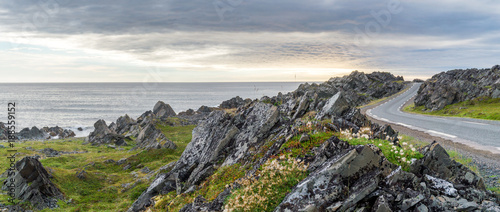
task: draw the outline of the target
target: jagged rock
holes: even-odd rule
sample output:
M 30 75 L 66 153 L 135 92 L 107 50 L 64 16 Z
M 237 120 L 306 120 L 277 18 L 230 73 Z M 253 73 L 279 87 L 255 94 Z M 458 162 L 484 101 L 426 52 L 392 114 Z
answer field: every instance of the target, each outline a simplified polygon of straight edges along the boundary
M 411 172 L 419 176 L 425 174 L 446 180 L 454 184 L 462 185 L 463 187 L 467 187 L 484 190 L 485 186 L 483 180 L 483 179 L 463 165 L 451 159 L 445 149 L 436 142 L 433 143 L 423 148 L 421 151 L 424 157 L 411 165 Z
M 169 173 L 159 174 L 153 184 L 138 199 L 129 210 L 134 211 L 139 210 L 151 204 L 150 198 L 160 192 L 164 192 L 182 189 L 177 186 L 180 182 L 184 182 L 184 187 L 188 188 L 192 185 L 198 184 L 213 173 L 214 169 L 213 164 L 220 160 L 224 161 L 222 166 L 230 165 L 236 163 L 244 158 L 253 156 L 247 152 L 251 146 L 262 145 L 259 141 L 268 136 L 268 132 L 277 123 L 279 113 L 276 107 L 262 102 L 256 102 L 246 108 L 240 108 L 241 111 L 234 117 L 223 111 L 214 111 L 193 130 L 193 137 L 173 169 Z
M 320 120 L 326 117 L 328 118 L 335 117 L 340 117 L 348 108 L 349 110 L 349 105 L 347 101 L 344 98 L 342 92 L 338 92 L 329 99 L 321 110 L 316 116 L 317 117 L 315 118 Z
M 145 125 L 143 129 L 139 134 L 136 140 L 138 149 L 139 148 L 150 149 L 158 149 L 162 148 L 175 149 L 176 145 L 171 141 L 166 138 L 164 134 L 160 130 L 156 128 L 153 120 L 152 117 L 147 117 L 143 122 Z
M 199 113 L 209 113 L 213 111 L 213 108 L 211 108 L 207 106 L 203 106 L 205 105 L 201 106 L 197 111 Z
M 75 134 L 72 130 L 64 129 L 60 127 L 56 126 L 57 127 L 45 127 L 40 130 L 42 130 L 48 134 L 49 134 L 51 138 L 57 138 L 62 139 L 72 137 L 76 136 L 75 135 Z
M 21 200 L 21 202 L 29 202 L 36 208 L 40 210 L 46 208 L 53 208 L 57 207 L 57 200 L 61 200 L 64 198 L 62 192 L 49 180 L 50 176 L 41 163 L 36 159 L 32 157 L 25 157 L 16 163 L 15 168 L 16 169 L 15 174 L 9 176 L 3 185 L 2 190 L 6 190 L 13 191 L 15 198 Z M 16 183 L 11 186 L 11 182 Z
M 160 118 L 164 118 L 169 117 L 177 115 L 176 114 L 169 104 L 166 104 L 162 101 L 158 101 L 155 105 L 153 111 L 153 113 L 156 117 Z
M 219 108 L 226 109 L 237 108 L 245 104 L 247 102 L 241 98 L 242 97 L 237 96 L 222 102 L 219 106 Z
M 115 144 L 119 146 L 122 145 L 126 145 L 126 143 L 124 139 L 124 136 L 116 134 L 113 130 L 109 129 L 104 120 L 98 120 L 94 125 L 95 130 L 88 136 L 88 141 L 93 144 L 91 145 L 111 144 Z
M 21 140 L 37 140 L 48 139 L 49 137 L 49 136 L 45 131 L 41 130 L 36 127 L 32 127 L 31 129 L 27 128 L 22 129 L 17 135 L 18 139 Z
M 136 124 L 137 122 L 131 118 L 126 114 L 125 116 L 121 116 L 121 117 L 117 119 L 116 123 L 117 123 L 116 133 L 121 135 L 129 131 L 131 126 Z
M 354 206 L 365 197 L 376 190 L 380 181 L 384 178 L 389 175 L 394 165 L 390 164 L 383 156 L 380 149 L 372 145 L 361 146 L 356 148 L 349 146 L 342 145 L 337 147 L 343 147 L 348 149 L 336 150 L 345 154 L 335 155 L 318 168 L 302 181 L 288 194 L 275 211 L 302 211 L 309 207 L 313 206 L 319 210 L 323 208 L 342 211 Z M 349 195 L 344 194 L 348 191 Z
M 447 105 L 473 99 L 479 97 L 483 97 L 500 98 L 500 72 L 498 69 L 498 65 L 497 65 L 489 69 L 468 69 L 464 70 L 460 69 L 443 72 L 435 75 L 430 79 L 426 81 L 421 85 L 415 98 L 415 106 L 424 106 L 431 111 L 443 109 Z

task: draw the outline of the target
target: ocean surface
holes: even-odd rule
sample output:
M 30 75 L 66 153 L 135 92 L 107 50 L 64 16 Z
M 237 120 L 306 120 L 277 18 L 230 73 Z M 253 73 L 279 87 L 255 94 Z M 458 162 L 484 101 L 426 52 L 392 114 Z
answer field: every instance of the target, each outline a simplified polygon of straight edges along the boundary
M 161 100 L 172 106 L 177 114 L 190 108 L 196 110 L 202 105 L 211 106 L 217 106 L 223 101 L 236 96 L 253 99 L 265 96 L 275 96 L 279 92 L 286 93 L 294 90 L 302 83 L 296 82 L 234 82 L 229 83 L 104 83 L 14 83 L 0 84 L 0 112 L 0 122 L 7 122 L 7 103 L 16 102 L 16 129 L 35 126 L 40 127 L 47 126 L 51 127 L 56 126 L 71 129 L 79 136 L 85 136 L 93 130 L 93 124 L 100 119 L 104 119 L 108 125 L 121 116 L 127 114 L 133 118 L 136 118 L 146 111 L 152 109 L 156 102 Z M 77 131 L 77 127 L 83 127 L 84 131 Z

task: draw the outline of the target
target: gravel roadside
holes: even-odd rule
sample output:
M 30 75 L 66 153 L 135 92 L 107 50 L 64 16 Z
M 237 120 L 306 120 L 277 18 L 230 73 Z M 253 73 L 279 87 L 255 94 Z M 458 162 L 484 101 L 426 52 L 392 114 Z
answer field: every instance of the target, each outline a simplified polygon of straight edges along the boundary
M 401 133 L 406 135 L 411 136 L 418 140 L 429 143 L 436 141 L 442 145 L 445 149 L 450 150 L 456 151 L 464 156 L 472 159 L 472 163 L 477 166 L 480 173 L 484 180 L 487 187 L 500 187 L 500 154 L 494 154 L 490 152 L 476 149 L 472 147 L 446 139 L 438 137 L 432 136 L 426 133 L 410 129 L 402 126 L 396 125 L 391 124 L 383 121 L 377 120 L 367 116 L 372 122 L 380 124 L 390 124 L 392 128 Z M 361 108 L 361 112 L 366 115 L 366 111 L 370 109 L 374 108 L 388 101 L 393 98 L 390 97 L 383 101 L 373 105 L 368 106 Z M 407 105 L 412 103 L 414 99 L 410 99 L 407 104 Z

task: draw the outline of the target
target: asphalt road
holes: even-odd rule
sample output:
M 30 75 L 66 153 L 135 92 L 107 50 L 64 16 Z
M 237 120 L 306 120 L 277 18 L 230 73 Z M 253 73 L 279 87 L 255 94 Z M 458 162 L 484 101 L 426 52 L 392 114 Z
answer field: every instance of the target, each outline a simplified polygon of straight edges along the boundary
M 444 117 L 440 117 L 407 113 L 401 111 L 403 105 L 410 99 L 417 94 L 418 89 L 421 83 L 414 83 L 406 92 L 390 100 L 385 103 L 367 111 L 366 114 L 375 119 L 403 126 L 411 129 L 420 131 L 428 134 L 468 145 L 475 148 L 483 150 L 487 150 L 495 154 L 500 153 L 500 121 L 492 121 L 466 118 Z

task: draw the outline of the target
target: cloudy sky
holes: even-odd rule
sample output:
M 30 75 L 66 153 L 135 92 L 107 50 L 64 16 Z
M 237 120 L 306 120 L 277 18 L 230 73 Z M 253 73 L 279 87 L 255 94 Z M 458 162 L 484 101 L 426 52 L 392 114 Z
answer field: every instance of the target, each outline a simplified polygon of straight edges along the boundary
M 355 69 L 366 72 L 389 71 L 408 79 L 429 77 L 439 72 L 457 68 L 487 68 L 499 63 L 500 37 L 500 0 L 449 0 L 433 1 L 365 0 L 361 1 L 343 0 L 189 0 L 85 0 L 17 0 L 0 2 L 0 82 L 124 82 L 154 80 L 167 82 L 182 81 L 324 81 L 333 76 L 344 75 Z

